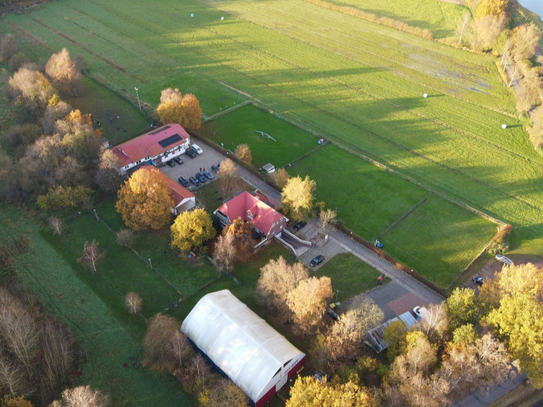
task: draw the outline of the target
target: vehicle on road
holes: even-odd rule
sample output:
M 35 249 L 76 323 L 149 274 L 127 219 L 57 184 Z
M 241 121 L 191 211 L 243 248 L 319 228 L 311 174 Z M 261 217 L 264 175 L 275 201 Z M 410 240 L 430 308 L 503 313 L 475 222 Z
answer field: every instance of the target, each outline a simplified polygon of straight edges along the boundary
M 208 171 L 203 171 L 203 175 L 209 179 L 210 180 L 214 179 L 214 176 Z
M 184 187 L 188 187 L 189 186 L 189 182 L 184 178 L 181 175 L 178 179 L 178 182 L 184 186 Z
M 220 172 L 219 171 L 219 167 L 216 165 L 212 165 L 211 168 L 212 171 L 216 173 Z
M 193 185 L 198 186 L 200 185 L 199 180 L 194 177 L 190 177 L 189 180 Z
M 496 260 L 497 260 L 507 265 L 511 265 L 513 264 L 512 260 L 505 256 L 501 254 L 498 254 L 495 256 Z
M 171 160 L 170 160 L 166 162 L 167 165 L 172 168 L 175 167 L 175 162 Z
M 472 281 L 476 284 L 480 286 L 482 286 L 483 282 L 483 278 L 479 276 L 474 276 L 473 278 L 472 276 Z
M 178 165 L 184 164 L 183 163 L 183 161 L 181 157 L 178 156 L 173 159 Z
M 197 154 L 195 151 L 190 148 L 185 151 L 185 154 L 191 158 L 195 158 Z
M 207 181 L 203 174 L 199 173 L 196 173 L 195 176 L 201 184 L 205 183 Z
M 297 222 L 294 226 L 293 229 L 294 231 L 298 231 L 302 228 L 308 223 L 302 221 L 301 222 Z
M 323 255 L 319 255 L 312 259 L 311 263 L 310 261 L 310 266 L 313 267 L 317 266 L 318 265 L 324 261 L 324 257 Z
M 192 144 L 191 147 L 195 152 L 199 155 L 203 154 L 203 150 L 196 144 Z

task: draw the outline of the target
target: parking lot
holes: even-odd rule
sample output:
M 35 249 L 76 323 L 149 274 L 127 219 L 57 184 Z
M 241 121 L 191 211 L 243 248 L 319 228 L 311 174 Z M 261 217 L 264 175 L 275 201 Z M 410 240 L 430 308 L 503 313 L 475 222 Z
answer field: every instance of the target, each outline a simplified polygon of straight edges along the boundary
M 177 182 L 178 178 L 182 175 L 187 181 L 202 169 L 209 171 L 216 178 L 213 180 L 209 180 L 203 185 L 206 185 L 210 182 L 214 182 L 219 175 L 211 171 L 211 166 L 219 163 L 224 160 L 224 156 L 203 143 L 195 142 L 203 149 L 203 154 L 198 155 L 194 158 L 190 158 L 187 154 L 183 154 L 179 157 L 184 161 L 181 165 L 177 164 L 172 168 L 167 165 L 159 169 L 164 173 L 173 179 Z M 196 190 L 202 186 L 196 187 L 191 183 L 187 189 L 191 191 Z

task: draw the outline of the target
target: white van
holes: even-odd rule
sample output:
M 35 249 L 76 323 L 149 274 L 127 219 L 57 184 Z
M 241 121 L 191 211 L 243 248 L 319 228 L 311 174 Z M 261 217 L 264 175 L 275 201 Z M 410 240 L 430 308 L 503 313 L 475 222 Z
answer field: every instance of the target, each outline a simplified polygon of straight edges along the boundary
M 203 150 L 196 144 L 192 144 L 191 148 L 198 154 L 200 155 L 203 154 Z

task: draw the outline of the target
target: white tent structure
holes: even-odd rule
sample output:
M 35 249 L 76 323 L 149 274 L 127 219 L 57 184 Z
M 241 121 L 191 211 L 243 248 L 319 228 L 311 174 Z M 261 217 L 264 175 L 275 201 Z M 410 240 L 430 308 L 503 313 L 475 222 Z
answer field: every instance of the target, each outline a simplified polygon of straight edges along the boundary
M 181 329 L 193 342 L 203 352 L 237 385 L 247 394 L 257 407 L 261 406 L 297 372 L 305 362 L 305 355 L 295 347 L 238 299 L 228 289 L 204 295 L 182 323 Z

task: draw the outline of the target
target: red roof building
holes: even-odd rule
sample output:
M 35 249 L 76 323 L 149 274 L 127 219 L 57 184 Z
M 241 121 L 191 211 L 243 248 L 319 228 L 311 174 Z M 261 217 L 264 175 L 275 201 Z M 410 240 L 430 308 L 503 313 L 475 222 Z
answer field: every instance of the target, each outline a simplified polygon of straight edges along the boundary
M 119 171 L 123 174 L 131 168 L 142 163 L 147 162 L 158 165 L 184 153 L 190 146 L 190 135 L 178 124 L 168 124 L 150 132 L 144 134 L 117 146 L 112 150 L 119 160 L 120 164 Z
M 166 180 L 171 194 L 173 198 L 174 202 L 174 206 L 171 211 L 176 215 L 184 211 L 191 209 L 195 206 L 195 195 L 166 175 L 162 173 Z M 148 171 L 156 167 L 149 165 L 145 165 L 139 168 Z
M 223 226 L 227 225 L 239 218 L 243 220 L 252 222 L 255 229 L 266 238 L 258 244 L 260 245 L 266 241 L 270 241 L 276 236 L 281 236 L 282 232 L 286 227 L 288 219 L 274 208 L 278 207 L 277 203 L 270 201 L 264 196 L 258 193 L 254 193 L 242 192 L 242 193 L 227 201 L 214 212 Z

